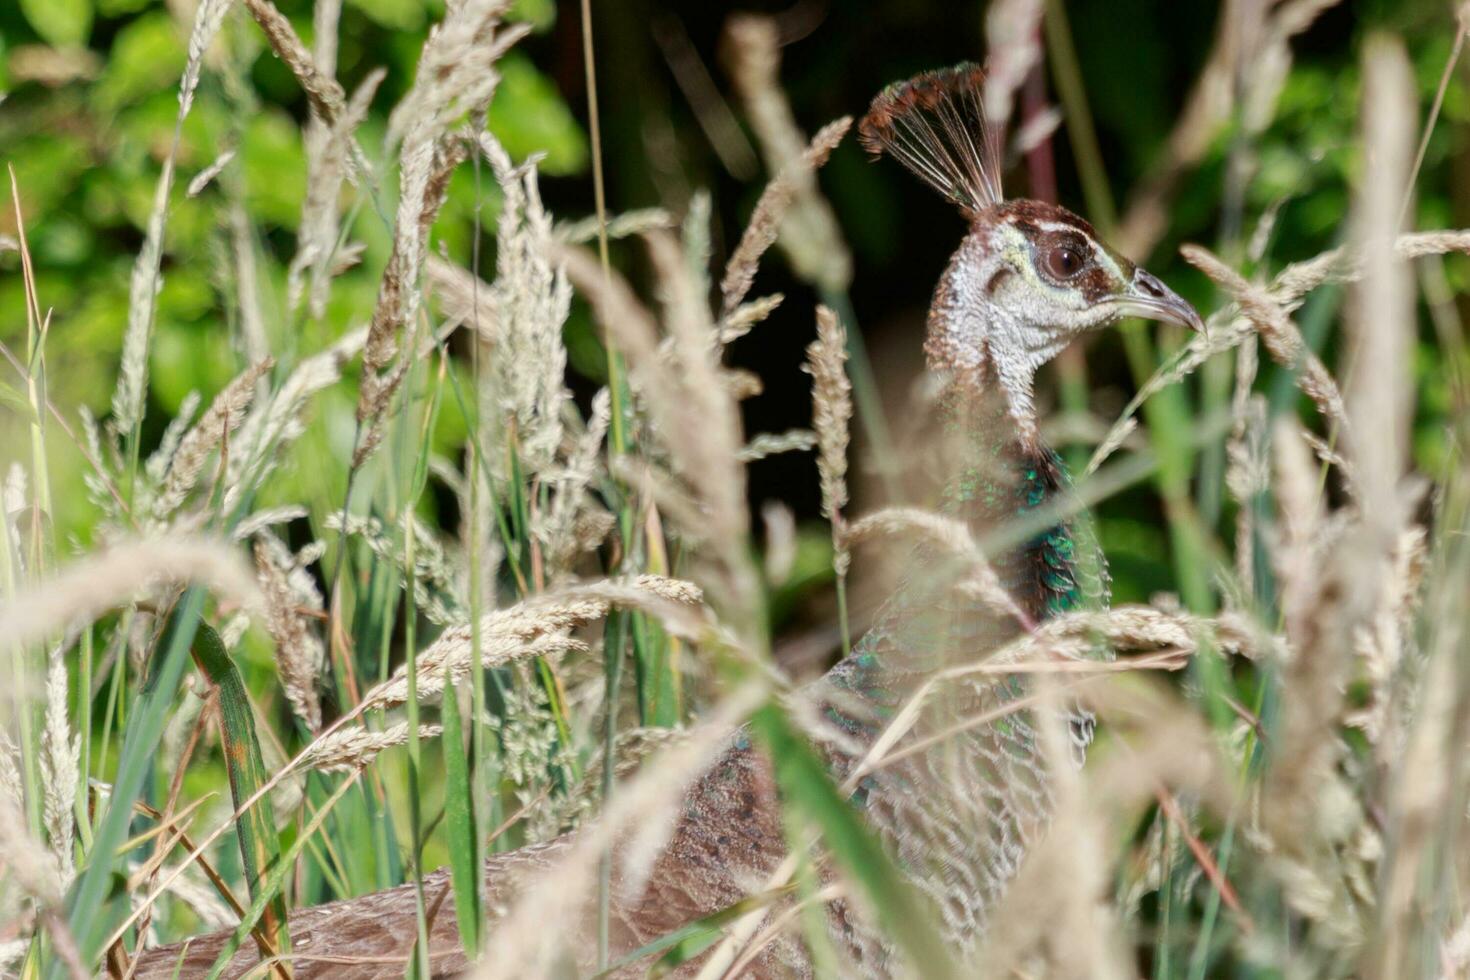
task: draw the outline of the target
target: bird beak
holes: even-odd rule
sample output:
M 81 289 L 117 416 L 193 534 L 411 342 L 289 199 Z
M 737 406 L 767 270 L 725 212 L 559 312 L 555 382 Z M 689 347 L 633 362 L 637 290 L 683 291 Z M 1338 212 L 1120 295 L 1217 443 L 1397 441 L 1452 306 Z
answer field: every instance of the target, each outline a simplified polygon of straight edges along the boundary
M 1205 328 L 1202 319 L 1193 307 L 1154 276 L 1141 268 L 1137 268 L 1130 284 L 1114 302 L 1117 308 L 1123 316 L 1132 316 L 1179 325 L 1203 334 Z

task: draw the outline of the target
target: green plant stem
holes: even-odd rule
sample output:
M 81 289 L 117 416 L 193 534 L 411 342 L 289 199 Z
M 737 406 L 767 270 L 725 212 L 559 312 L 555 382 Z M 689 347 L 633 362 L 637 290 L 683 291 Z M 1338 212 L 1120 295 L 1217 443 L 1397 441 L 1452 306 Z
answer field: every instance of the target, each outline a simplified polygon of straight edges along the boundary
M 604 806 L 612 791 L 616 766 L 617 707 L 620 693 L 623 657 L 628 635 L 628 613 L 619 611 L 610 616 L 604 631 L 605 710 L 603 740 L 603 760 L 600 787 Z M 611 884 L 611 859 L 605 854 L 599 865 L 597 934 L 598 940 L 598 970 L 605 969 L 608 963 Z
M 167 715 L 183 674 L 204 603 L 204 590 L 193 586 L 185 592 L 161 642 L 154 651 L 149 675 L 127 727 L 108 806 L 98 827 L 86 865 L 68 893 L 65 914 L 83 963 L 97 963 L 103 951 L 101 947 L 111 917 L 101 912 L 112 880 L 113 856 L 127 838 L 134 802 L 139 798 L 167 720 Z M 47 968 L 48 980 L 61 980 L 65 970 L 58 957 Z

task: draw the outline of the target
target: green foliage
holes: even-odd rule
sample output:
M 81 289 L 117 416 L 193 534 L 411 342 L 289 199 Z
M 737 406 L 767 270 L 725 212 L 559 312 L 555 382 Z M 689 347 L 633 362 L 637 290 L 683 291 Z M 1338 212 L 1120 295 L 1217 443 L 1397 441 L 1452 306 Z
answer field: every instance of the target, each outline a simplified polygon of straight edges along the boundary
M 587 166 L 587 145 L 581 127 L 557 96 L 553 86 L 521 52 L 512 52 L 498 65 L 503 75 L 499 91 L 489 110 L 489 125 L 514 159 L 519 159 L 533 153 L 545 154 L 539 168 L 548 175 L 566 175 L 580 172 Z
M 47 42 L 58 47 L 79 45 L 85 42 L 90 31 L 93 14 L 91 0 L 20 0 L 21 10 L 37 33 Z

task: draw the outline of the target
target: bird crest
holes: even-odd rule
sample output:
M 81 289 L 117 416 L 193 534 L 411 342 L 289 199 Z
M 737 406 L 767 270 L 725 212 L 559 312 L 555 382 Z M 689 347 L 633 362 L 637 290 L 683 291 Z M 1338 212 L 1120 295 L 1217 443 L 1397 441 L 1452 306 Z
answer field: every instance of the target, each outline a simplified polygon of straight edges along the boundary
M 1003 200 L 1001 181 L 1001 133 L 987 121 L 983 107 L 984 70 L 977 64 L 967 63 L 923 73 L 903 82 L 892 84 L 875 97 L 859 126 L 859 142 L 875 159 L 886 152 L 960 208 L 970 219 Z

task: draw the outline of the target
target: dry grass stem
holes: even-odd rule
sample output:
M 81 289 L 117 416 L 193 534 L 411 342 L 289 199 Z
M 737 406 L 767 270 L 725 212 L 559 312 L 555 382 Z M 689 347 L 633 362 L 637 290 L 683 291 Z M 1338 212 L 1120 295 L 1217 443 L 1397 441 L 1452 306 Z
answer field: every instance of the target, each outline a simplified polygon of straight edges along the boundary
M 1339 432 L 1358 466 L 1363 518 L 1371 530 L 1380 556 L 1386 555 L 1400 531 L 1404 516 L 1398 485 L 1407 463 L 1413 376 L 1411 357 L 1416 332 L 1413 273 L 1396 250 L 1402 190 L 1408 180 L 1414 134 L 1414 87 L 1410 69 L 1401 49 L 1381 37 L 1365 54 L 1364 146 L 1369 149 L 1368 167 L 1358 194 L 1353 217 L 1356 251 L 1362 258 L 1364 273 L 1346 317 L 1352 338 L 1345 372 L 1352 428 Z
M 972 536 L 969 527 L 962 521 L 940 514 L 915 508 L 888 508 L 862 518 L 850 525 L 845 531 L 844 546 L 848 547 L 869 537 L 879 535 L 917 534 L 930 544 L 939 546 L 944 552 L 964 562 L 968 570 L 955 586 L 970 592 L 992 609 L 1014 619 L 1029 629 L 1035 625 L 1029 616 L 1003 587 L 995 571 Z
M 779 229 L 781 243 L 798 277 L 826 291 L 844 289 L 852 279 L 852 260 L 829 203 L 821 196 L 814 176 L 831 150 L 815 151 L 833 125 L 824 128 L 803 153 L 804 139 L 779 80 L 780 59 L 777 24 L 773 18 L 740 13 L 728 19 L 723 44 L 726 60 L 770 173 L 779 175 L 772 184 L 787 184 L 786 197 L 769 233 L 774 237 Z M 727 314 L 740 299 L 731 300 L 731 290 L 724 287 L 725 305 L 722 312 Z M 831 145 L 842 138 L 839 132 Z
M 238 553 L 226 544 L 205 538 L 175 536 L 120 542 L 71 564 L 33 589 L 19 593 L 0 607 L 0 633 L 9 649 L 16 650 L 62 632 L 74 624 L 90 622 L 108 610 L 129 602 L 163 583 L 197 582 L 243 605 L 256 608 L 260 598 L 254 580 Z
M 1233 297 L 1258 332 L 1269 353 L 1278 364 L 1297 373 L 1297 384 L 1316 404 L 1323 415 L 1342 434 L 1348 431 L 1348 420 L 1342 397 L 1335 381 L 1317 356 L 1308 350 L 1297 327 L 1271 294 L 1251 284 L 1218 258 L 1199 246 L 1187 245 L 1180 248 L 1184 257 L 1208 276 Z
M 776 239 L 786 214 L 804 181 L 810 180 L 813 172 L 821 167 L 846 134 L 852 123 L 851 117 L 843 117 L 825 126 L 815 135 L 805 151 L 795 156 L 766 187 L 758 201 L 739 243 L 728 261 L 721 285 L 723 299 L 722 318 L 728 320 L 744 300 L 753 283 L 760 259 Z
M 227 439 L 245 420 L 247 411 L 255 395 L 256 383 L 274 366 L 274 360 L 268 357 L 241 373 L 223 389 L 198 422 L 180 441 L 171 461 L 159 498 L 155 503 L 155 514 L 160 518 L 166 517 L 179 508 L 196 485 L 207 458 L 216 449 L 223 449 Z

